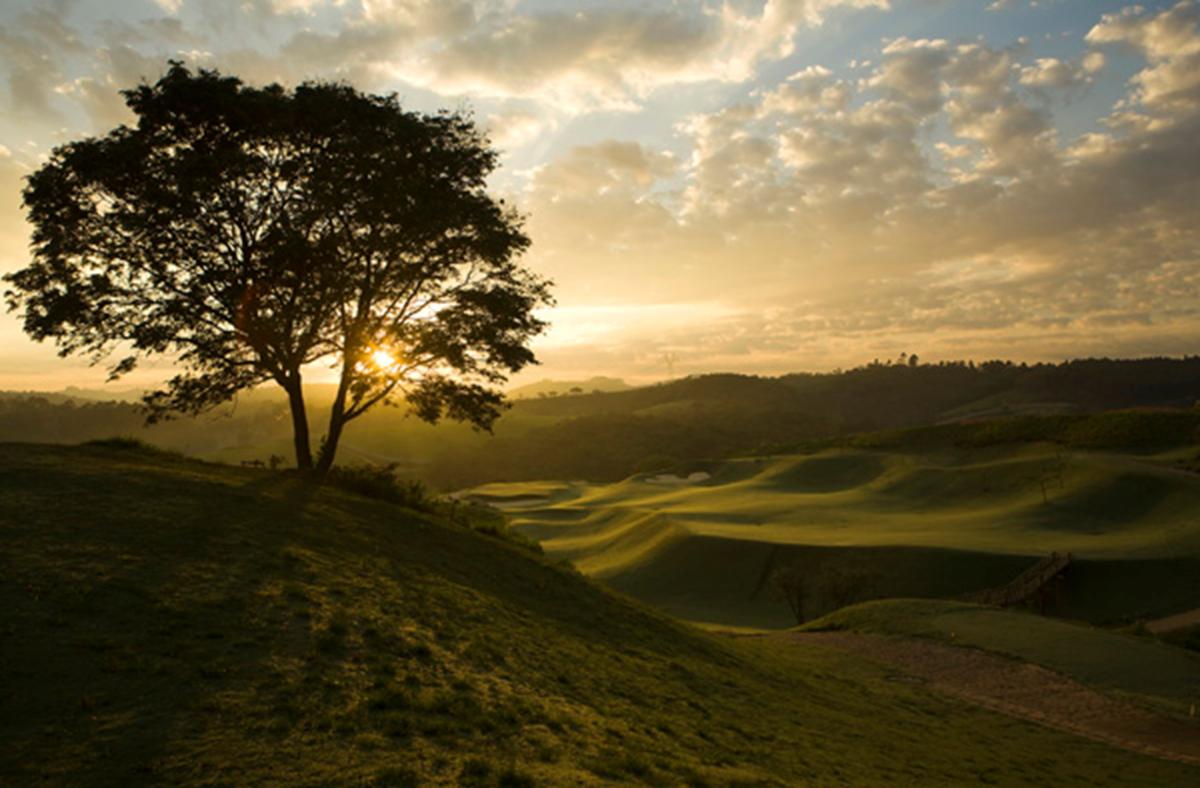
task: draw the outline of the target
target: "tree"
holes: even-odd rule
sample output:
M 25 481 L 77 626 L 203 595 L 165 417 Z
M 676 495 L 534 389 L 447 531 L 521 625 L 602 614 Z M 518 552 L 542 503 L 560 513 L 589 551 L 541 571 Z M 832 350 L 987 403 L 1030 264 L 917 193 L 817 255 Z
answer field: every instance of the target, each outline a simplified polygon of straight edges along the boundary
M 860 561 L 847 560 L 837 563 L 827 562 L 819 573 L 821 589 L 832 610 L 837 610 L 868 598 L 873 595 L 880 579 L 879 574 Z
M 110 379 L 126 374 L 148 355 L 173 354 L 183 371 L 145 400 L 149 421 L 208 409 L 257 384 L 273 380 L 287 392 L 291 410 L 297 465 L 321 479 L 331 466 L 345 425 L 377 404 L 406 401 L 420 418 L 433 422 L 448 416 L 488 430 L 505 403 L 496 385 L 535 359 L 527 343 L 546 326 L 533 311 L 550 302 L 549 283 L 517 264 L 529 243 L 518 214 L 485 191 L 498 156 L 466 114 L 418 115 L 402 109 L 394 96 L 367 95 L 340 83 L 306 83 L 289 91 L 277 85 L 256 88 L 214 71 L 191 71 L 174 60 L 161 80 L 122 93 L 138 124 L 63 145 L 28 180 L 23 199 L 34 230 L 32 264 L 6 277 L 9 310 L 22 310 L 26 333 L 57 344 L 61 355 L 85 353 L 96 363 L 111 358 Z M 301 374 L 319 360 L 335 364 L 338 382 L 320 455 L 313 461 Z
M 774 571 L 770 578 L 770 586 L 775 596 L 786 603 L 798 625 L 805 623 L 805 610 L 809 592 L 808 580 L 800 569 L 793 567 L 790 567 Z

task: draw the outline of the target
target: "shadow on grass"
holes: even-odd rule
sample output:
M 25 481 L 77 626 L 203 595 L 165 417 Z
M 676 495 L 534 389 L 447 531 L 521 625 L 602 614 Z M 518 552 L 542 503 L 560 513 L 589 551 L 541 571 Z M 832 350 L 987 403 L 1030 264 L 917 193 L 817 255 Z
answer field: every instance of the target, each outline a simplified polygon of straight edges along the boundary
M 154 779 L 184 739 L 198 740 L 229 711 L 226 697 L 233 688 L 260 685 L 271 661 L 282 656 L 271 644 L 283 642 L 299 656 L 311 649 L 306 613 L 294 598 L 281 605 L 261 602 L 304 571 L 286 552 L 312 491 L 292 480 L 263 477 L 238 490 L 219 480 L 189 479 L 185 485 L 170 471 L 122 475 L 86 456 L 73 456 L 54 472 L 31 477 L 6 472 L 12 452 L 0 458 L 0 567 L 0 606 L 5 612 L 0 651 L 9 689 L 0 700 L 0 782 L 24 783 L 87 773 L 93 782 L 119 784 Z

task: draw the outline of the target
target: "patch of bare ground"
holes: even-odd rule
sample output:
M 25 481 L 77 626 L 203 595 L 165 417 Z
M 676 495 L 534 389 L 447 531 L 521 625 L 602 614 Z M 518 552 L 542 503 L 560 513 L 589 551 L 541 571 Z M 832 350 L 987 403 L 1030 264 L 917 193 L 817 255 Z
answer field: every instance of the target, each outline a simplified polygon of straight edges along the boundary
M 1157 634 L 1176 630 L 1200 624 L 1200 607 L 1186 612 L 1148 622 L 1145 627 L 1151 632 Z
M 842 632 L 790 633 L 778 635 L 802 644 L 829 647 L 852 652 L 899 671 L 894 679 L 924 685 L 931 689 L 1006 714 L 1144 754 L 1192 764 L 1200 764 L 1200 726 L 1175 720 L 1117 699 L 1042 667 L 973 649 L 922 640 Z

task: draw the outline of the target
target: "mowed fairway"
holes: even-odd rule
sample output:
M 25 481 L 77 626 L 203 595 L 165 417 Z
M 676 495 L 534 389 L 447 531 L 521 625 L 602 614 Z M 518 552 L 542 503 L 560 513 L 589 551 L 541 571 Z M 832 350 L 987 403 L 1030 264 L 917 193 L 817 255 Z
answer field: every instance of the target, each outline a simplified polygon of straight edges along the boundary
M 1171 467 L 1172 456 L 1062 450 L 1051 444 L 1022 444 L 999 447 L 911 451 L 831 450 L 812 454 L 739 459 L 691 465 L 680 476 L 642 475 L 609 486 L 580 483 L 529 483 L 486 485 L 471 494 L 504 507 L 519 531 L 540 540 L 549 555 L 569 559 L 584 572 L 684 619 L 727 626 L 780 627 L 796 623 L 786 607 L 771 595 L 768 580 L 775 570 L 792 567 L 815 578 L 839 566 L 869 573 L 871 597 L 952 597 L 1003 584 L 1049 552 L 1072 552 L 1077 559 L 1068 572 L 1055 612 L 1103 624 L 1147 618 L 1200 606 L 1200 476 Z M 810 617 L 828 612 L 835 604 L 817 589 L 807 603 Z

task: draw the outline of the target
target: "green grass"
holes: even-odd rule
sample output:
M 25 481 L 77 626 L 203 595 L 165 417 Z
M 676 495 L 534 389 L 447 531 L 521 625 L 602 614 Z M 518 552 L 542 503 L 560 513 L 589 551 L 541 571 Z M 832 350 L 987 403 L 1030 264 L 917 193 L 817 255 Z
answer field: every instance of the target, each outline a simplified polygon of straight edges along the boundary
M 0 448 L 0 758 L 0 782 L 117 785 L 152 782 L 194 784 L 672 784 L 902 783 L 1186 784 L 1200 777 L 1195 769 L 1134 755 L 976 709 L 887 679 L 886 672 L 838 653 L 780 643 L 716 638 L 672 621 L 528 551 L 417 512 L 330 489 L 312 495 L 285 475 L 208 465 L 124 446 L 53 447 L 3 443 Z
M 491 499 L 506 495 L 515 530 L 541 541 L 548 554 L 573 561 L 582 571 L 675 615 L 695 621 L 736 626 L 779 627 L 794 623 L 785 607 L 766 593 L 765 579 L 772 571 L 792 567 L 815 577 L 848 565 L 868 565 L 874 577 L 873 596 L 959 596 L 1003 583 L 1049 552 L 1071 552 L 1076 556 L 1057 613 L 1097 623 L 1121 623 L 1200 606 L 1200 477 L 1179 467 L 1179 453 L 1159 455 L 1070 450 L 1048 443 L 960 446 L 940 444 L 928 449 L 917 445 L 902 450 L 828 449 L 815 453 L 697 463 L 678 469 L 681 474 L 703 469 L 711 477 L 696 484 L 658 484 L 647 474 L 612 484 L 563 483 L 489 485 L 481 490 Z M 824 614 L 834 602 L 812 594 L 810 615 Z M 1080 431 L 1091 422 L 1073 419 L 1063 423 Z M 1118 418 L 1101 422 L 1114 430 L 1126 422 Z
M 1200 658 L 1190 652 L 1143 637 L 1109 631 L 1026 613 L 948 602 L 924 600 L 882 600 L 845 608 L 803 627 L 808 630 L 843 630 L 894 635 L 930 637 L 994 652 L 1041 665 L 1087 684 L 1117 690 L 1184 717 L 1194 705 L 1200 705 Z

